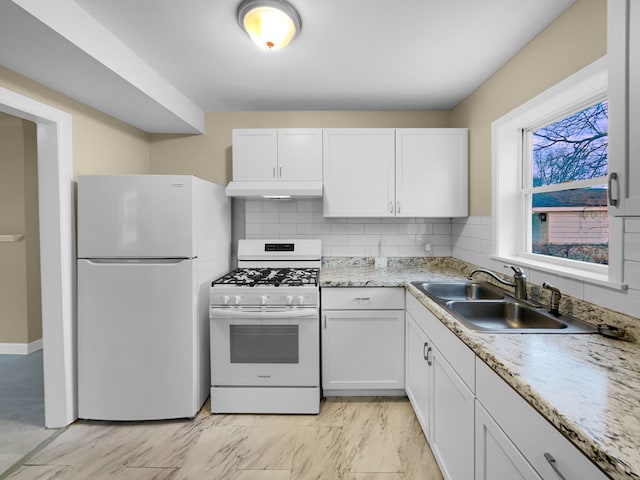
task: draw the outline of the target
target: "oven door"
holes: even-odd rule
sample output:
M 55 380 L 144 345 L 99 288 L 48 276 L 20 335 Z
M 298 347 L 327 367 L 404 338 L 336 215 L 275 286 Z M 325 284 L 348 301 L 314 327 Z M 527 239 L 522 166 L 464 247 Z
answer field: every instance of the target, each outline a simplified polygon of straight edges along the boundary
M 267 309 L 250 309 L 218 308 L 210 307 L 211 336 L 212 386 L 273 386 L 277 387 L 296 386 L 315 387 L 319 386 L 319 313 L 317 308 L 278 309 L 274 307 Z

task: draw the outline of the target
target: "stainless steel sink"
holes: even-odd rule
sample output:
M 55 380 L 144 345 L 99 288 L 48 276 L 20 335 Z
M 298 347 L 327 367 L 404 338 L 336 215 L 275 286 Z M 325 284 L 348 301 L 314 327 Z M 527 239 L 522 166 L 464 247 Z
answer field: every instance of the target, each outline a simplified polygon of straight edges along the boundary
M 504 292 L 498 288 L 486 283 L 476 282 L 413 282 L 413 285 L 426 294 L 441 300 L 468 300 L 491 299 L 502 299 L 504 296 Z
M 596 329 L 589 325 L 576 319 L 561 315 L 554 315 L 542 309 L 528 306 L 512 301 L 448 301 L 445 306 L 458 314 L 461 321 L 473 329 L 486 332 L 525 333 L 543 332 L 548 333 L 594 333 Z
M 479 332 L 490 333 L 596 333 L 596 329 L 587 323 L 567 315 L 551 313 L 541 306 L 539 307 L 526 303 L 507 295 L 497 287 L 479 282 L 412 282 L 416 287 L 447 310 L 468 328 Z

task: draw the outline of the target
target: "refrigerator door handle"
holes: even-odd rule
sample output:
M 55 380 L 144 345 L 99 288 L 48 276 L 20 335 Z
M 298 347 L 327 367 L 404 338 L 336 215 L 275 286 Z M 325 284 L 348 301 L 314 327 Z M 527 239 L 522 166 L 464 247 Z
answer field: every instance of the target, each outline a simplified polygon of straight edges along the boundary
M 129 264 L 136 265 L 142 265 L 149 264 L 147 265 L 170 264 L 178 264 L 187 260 L 192 260 L 198 257 L 188 258 L 160 258 L 138 259 L 112 258 L 95 258 L 81 259 L 93 264 L 104 264 L 125 265 Z

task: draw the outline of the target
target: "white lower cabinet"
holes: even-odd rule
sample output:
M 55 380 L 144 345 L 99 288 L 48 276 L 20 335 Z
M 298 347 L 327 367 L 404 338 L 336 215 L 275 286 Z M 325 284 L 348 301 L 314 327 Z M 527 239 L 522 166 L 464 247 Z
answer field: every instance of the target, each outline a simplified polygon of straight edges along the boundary
M 360 395 L 381 394 L 402 395 L 404 390 L 404 292 L 402 288 L 323 288 L 322 293 L 322 384 L 325 395 Z
M 488 366 L 478 358 L 476 362 L 477 399 L 515 447 L 529 463 L 541 478 L 548 480 L 584 480 L 605 480 L 609 478 L 603 473 L 567 439 L 532 407 Z
M 500 479 L 519 480 L 542 480 L 539 476 L 507 436 L 486 411 L 480 403 L 476 401 L 475 414 L 475 480 L 496 480 Z
M 467 371 L 469 366 L 473 369 L 474 354 L 450 332 L 423 306 L 408 294 L 407 298 L 406 355 L 406 373 L 405 378 L 407 394 L 445 479 L 454 480 L 474 480 L 474 393 L 450 363 L 450 359 L 461 366 L 461 371 Z M 458 346 L 464 346 L 462 350 L 458 351 Z M 473 385 L 472 379 L 467 380 Z
M 488 366 L 482 361 L 454 334 L 410 293 L 406 295 L 405 384 L 406 392 L 445 479 L 452 480 L 607 480 L 607 476 Z
M 432 412 L 432 429 L 430 441 L 432 450 L 438 461 L 445 479 L 474 480 L 474 395 L 448 363 L 442 353 L 434 345 L 432 360 L 432 386 L 433 392 L 431 400 Z
M 431 425 L 430 418 L 430 370 L 429 366 L 430 358 L 430 340 L 418 325 L 409 312 L 406 313 L 406 335 L 405 346 L 406 350 L 405 369 L 405 391 L 411 403 L 417 418 L 427 439 L 430 440 L 430 429 Z

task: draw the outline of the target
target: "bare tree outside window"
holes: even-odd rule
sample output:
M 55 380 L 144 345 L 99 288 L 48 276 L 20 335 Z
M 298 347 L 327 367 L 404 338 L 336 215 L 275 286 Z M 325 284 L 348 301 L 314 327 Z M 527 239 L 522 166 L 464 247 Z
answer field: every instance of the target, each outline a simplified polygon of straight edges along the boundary
M 533 132 L 533 187 L 548 185 L 607 176 L 608 163 L 608 103 L 604 101 L 594 105 L 539 129 Z
M 532 223 L 532 253 L 602 264 L 608 264 L 608 251 L 609 231 L 606 195 L 606 178 L 608 167 L 608 103 L 603 101 L 531 132 L 532 138 L 532 193 L 531 197 Z M 590 180 L 585 187 L 572 182 Z

